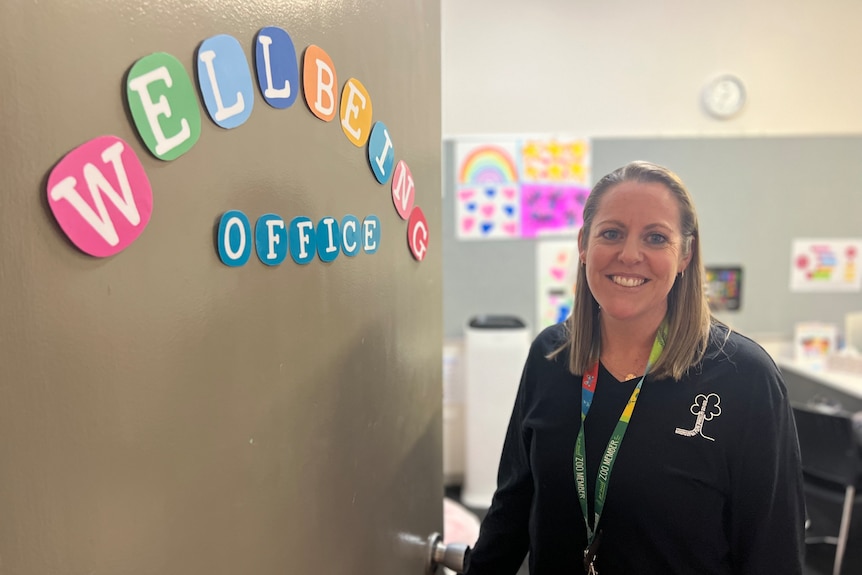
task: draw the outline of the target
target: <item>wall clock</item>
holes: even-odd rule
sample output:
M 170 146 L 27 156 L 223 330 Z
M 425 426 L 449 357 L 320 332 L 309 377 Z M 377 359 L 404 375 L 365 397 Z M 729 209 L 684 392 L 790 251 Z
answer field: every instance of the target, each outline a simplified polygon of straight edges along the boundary
M 706 111 L 715 118 L 722 119 L 728 119 L 738 114 L 746 103 L 746 92 L 744 82 L 738 77 L 730 74 L 726 74 L 717 77 L 710 81 L 704 88 L 702 95 L 702 102 Z

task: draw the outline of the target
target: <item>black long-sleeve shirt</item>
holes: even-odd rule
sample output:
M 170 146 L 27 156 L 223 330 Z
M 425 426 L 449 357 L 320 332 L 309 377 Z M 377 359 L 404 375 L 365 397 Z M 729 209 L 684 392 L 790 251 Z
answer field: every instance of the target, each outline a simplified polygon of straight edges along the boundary
M 603 533 L 596 566 L 600 575 L 767 575 L 800 575 L 804 545 L 804 504 L 800 461 L 794 421 L 780 373 L 769 356 L 755 342 L 733 332 L 722 346 L 712 342 L 703 361 L 679 381 L 646 378 L 610 478 L 607 499 L 599 527 Z M 574 481 L 573 451 L 580 424 L 581 378 L 568 372 L 565 352 L 551 360 L 544 357 L 564 341 L 562 324 L 544 330 L 531 345 L 508 429 L 498 472 L 498 486 L 471 557 L 467 575 L 515 575 L 528 551 L 531 575 L 581 574 L 587 535 Z M 620 383 L 601 365 L 593 404 L 585 422 L 588 495 L 591 517 L 596 475 L 606 444 L 638 379 Z M 714 339 L 724 341 L 724 327 L 713 326 Z

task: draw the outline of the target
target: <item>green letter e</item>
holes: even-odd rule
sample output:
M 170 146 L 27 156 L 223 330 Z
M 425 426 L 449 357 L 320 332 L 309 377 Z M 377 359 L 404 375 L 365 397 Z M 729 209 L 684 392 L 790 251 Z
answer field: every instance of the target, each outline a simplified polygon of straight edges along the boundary
M 146 146 L 155 157 L 162 160 L 173 160 L 185 153 L 197 142 L 201 131 L 200 111 L 196 95 L 190 78 L 183 66 L 174 56 L 166 53 L 155 53 L 138 60 L 129 71 L 126 94 L 129 107 L 137 129 Z

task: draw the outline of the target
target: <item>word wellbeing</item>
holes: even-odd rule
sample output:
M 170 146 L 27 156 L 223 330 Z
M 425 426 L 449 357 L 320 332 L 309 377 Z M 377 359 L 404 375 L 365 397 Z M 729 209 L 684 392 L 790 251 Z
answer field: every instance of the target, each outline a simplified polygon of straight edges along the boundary
M 377 184 L 389 184 L 396 213 L 407 225 L 408 246 L 415 260 L 424 260 L 428 243 L 428 225 L 421 207 L 414 205 L 415 187 L 411 171 L 404 160 L 395 161 L 395 146 L 388 127 L 381 121 L 372 122 L 372 99 L 366 87 L 356 78 L 347 78 L 340 91 L 335 64 L 323 49 L 313 44 L 306 47 L 301 62 L 289 33 L 276 26 L 259 29 L 254 42 L 254 77 L 240 40 L 224 33 L 203 40 L 197 49 L 194 66 L 199 94 L 183 63 L 171 54 L 158 51 L 135 61 L 126 75 L 125 95 L 132 120 L 143 144 L 156 159 L 171 163 L 194 147 L 202 132 L 201 102 L 213 124 L 229 131 L 247 122 L 258 96 L 272 109 L 282 110 L 293 105 L 301 89 L 309 111 L 322 122 L 338 124 L 349 142 L 362 150 Z M 78 146 L 60 160 L 49 175 L 47 188 L 48 204 L 64 233 L 82 251 L 94 257 L 110 257 L 129 247 L 141 235 L 153 215 L 154 193 L 142 163 L 130 143 L 114 135 L 101 135 Z M 323 217 L 316 224 L 309 219 L 295 218 L 289 223 L 271 214 L 259 218 L 253 234 L 247 217 L 234 210 L 222 215 L 218 249 L 222 263 L 233 266 L 242 265 L 248 258 L 253 243 L 263 264 L 276 265 L 285 259 L 288 252 L 297 263 L 307 263 L 316 253 L 322 261 L 330 261 L 340 253 L 351 257 L 359 251 L 374 254 L 379 236 L 379 218 L 371 215 L 364 219 Z

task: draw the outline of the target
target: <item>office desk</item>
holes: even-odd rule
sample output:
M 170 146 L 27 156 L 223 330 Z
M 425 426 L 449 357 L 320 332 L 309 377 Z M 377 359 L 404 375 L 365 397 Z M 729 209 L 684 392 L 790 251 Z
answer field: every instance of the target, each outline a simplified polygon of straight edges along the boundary
M 781 371 L 788 390 L 788 394 L 791 402 L 804 404 L 813 403 L 826 403 L 850 412 L 857 412 L 862 411 L 862 376 L 853 374 L 815 369 L 796 362 L 791 359 L 779 358 L 776 362 Z

